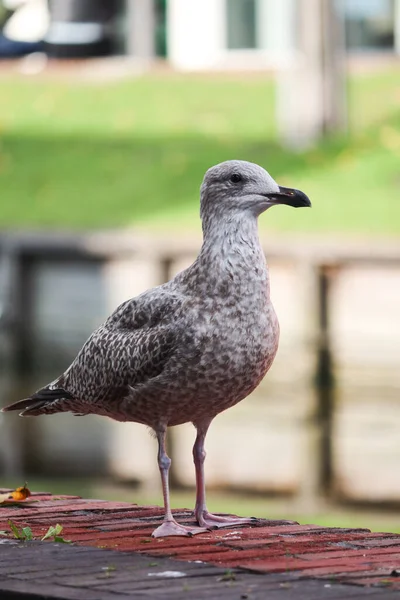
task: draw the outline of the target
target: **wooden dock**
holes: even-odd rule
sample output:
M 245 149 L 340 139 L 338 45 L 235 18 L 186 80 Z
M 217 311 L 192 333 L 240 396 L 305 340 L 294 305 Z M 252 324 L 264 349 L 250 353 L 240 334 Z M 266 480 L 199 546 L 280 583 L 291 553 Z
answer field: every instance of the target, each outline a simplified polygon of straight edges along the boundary
M 125 598 L 201 599 L 206 598 L 299 600 L 400 598 L 400 535 L 388 533 L 373 533 L 366 529 L 327 528 L 316 525 L 300 525 L 292 521 L 261 521 L 258 526 L 213 531 L 190 538 L 151 539 L 151 532 L 161 522 L 163 510 L 159 507 L 142 507 L 126 503 L 83 499 L 71 496 L 56 497 L 43 493 L 38 493 L 19 505 L 0 505 L 0 530 L 10 533 L 0 537 L 0 598 L 41 599 L 63 598 L 67 599 L 106 600 Z M 72 544 L 37 541 L 56 523 L 63 526 L 62 536 Z M 12 537 L 9 520 L 19 528 L 30 526 L 35 541 L 21 541 Z M 192 523 L 191 513 L 187 509 L 174 511 L 181 523 Z

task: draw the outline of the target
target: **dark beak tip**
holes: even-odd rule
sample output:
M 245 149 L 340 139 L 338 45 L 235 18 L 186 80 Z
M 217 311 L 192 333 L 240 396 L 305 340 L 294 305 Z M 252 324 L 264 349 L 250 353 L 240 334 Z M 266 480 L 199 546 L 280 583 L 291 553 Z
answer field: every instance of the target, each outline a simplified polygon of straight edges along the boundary
M 280 191 L 278 195 L 280 199 L 280 203 L 285 204 L 297 208 L 312 207 L 311 201 L 306 194 L 301 191 L 297 189 L 280 186 Z
M 302 208 L 306 207 L 311 208 L 312 206 L 311 202 L 307 195 L 303 192 L 299 190 L 295 189 L 293 191 L 293 195 L 295 202 L 293 205 L 297 208 Z

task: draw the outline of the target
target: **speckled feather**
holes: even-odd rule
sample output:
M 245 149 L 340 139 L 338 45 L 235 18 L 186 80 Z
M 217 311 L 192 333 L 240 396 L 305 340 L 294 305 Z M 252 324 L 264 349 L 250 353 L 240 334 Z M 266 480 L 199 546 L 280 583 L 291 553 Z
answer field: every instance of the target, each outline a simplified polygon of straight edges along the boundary
M 279 326 L 270 298 L 268 270 L 257 233 L 257 216 L 268 207 L 255 200 L 257 194 L 251 190 L 262 187 L 270 193 L 279 190 L 277 184 L 261 167 L 240 161 L 230 161 L 209 169 L 201 187 L 201 211 L 204 239 L 200 254 L 192 265 L 170 281 L 121 304 L 115 311 L 88 339 L 72 364 L 63 375 L 28 399 L 12 405 L 8 410 L 23 409 L 22 415 L 38 415 L 69 411 L 79 414 L 100 414 L 117 420 L 143 423 L 155 429 L 187 422 L 199 423 L 206 421 L 242 400 L 256 388 L 270 367 L 278 348 Z M 241 185 L 235 185 L 230 178 L 235 171 L 240 171 L 244 179 Z

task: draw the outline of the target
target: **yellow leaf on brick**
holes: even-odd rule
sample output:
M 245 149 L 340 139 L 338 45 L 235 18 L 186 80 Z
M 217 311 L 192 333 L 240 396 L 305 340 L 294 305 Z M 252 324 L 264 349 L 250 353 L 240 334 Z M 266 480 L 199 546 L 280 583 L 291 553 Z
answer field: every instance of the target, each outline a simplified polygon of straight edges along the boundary
M 12 491 L 0 494 L 0 504 L 9 501 L 14 502 L 18 502 L 23 501 L 28 498 L 31 494 L 30 490 L 26 487 L 26 483 L 23 487 L 19 487 Z

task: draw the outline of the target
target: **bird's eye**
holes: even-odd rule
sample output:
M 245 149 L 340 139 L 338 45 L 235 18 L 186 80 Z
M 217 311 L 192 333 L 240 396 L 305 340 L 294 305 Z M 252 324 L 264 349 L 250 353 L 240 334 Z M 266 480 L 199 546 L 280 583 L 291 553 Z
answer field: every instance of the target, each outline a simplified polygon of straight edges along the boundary
M 242 175 L 241 175 L 238 173 L 233 173 L 230 178 L 231 182 L 236 183 L 240 183 L 238 182 L 242 181 Z

